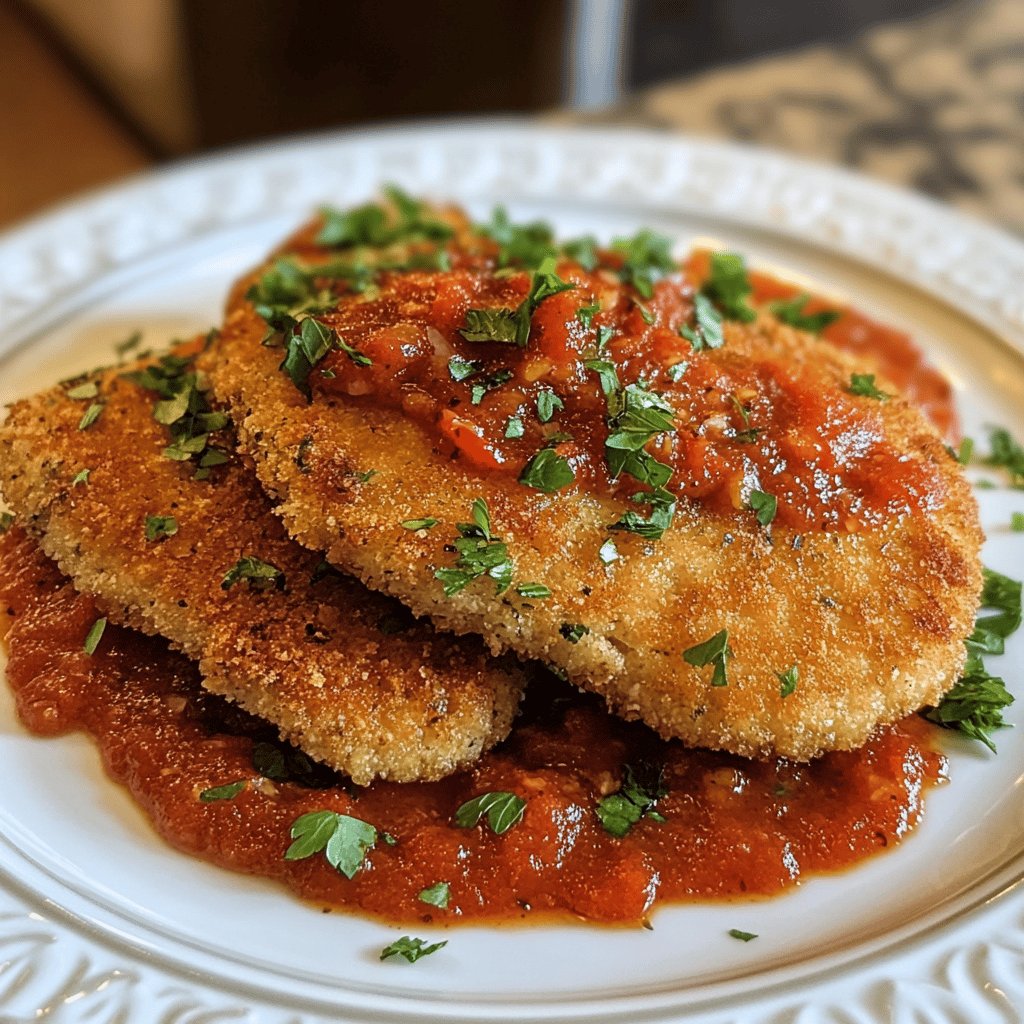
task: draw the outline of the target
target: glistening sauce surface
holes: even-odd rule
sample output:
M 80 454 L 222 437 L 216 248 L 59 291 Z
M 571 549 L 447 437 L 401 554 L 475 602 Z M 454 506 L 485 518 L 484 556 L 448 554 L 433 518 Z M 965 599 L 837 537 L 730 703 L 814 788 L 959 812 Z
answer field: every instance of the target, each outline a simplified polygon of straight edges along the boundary
M 642 726 L 627 724 L 603 712 L 595 701 L 548 682 L 536 684 L 510 740 L 482 758 L 474 770 L 437 783 L 354 787 L 336 776 L 314 771 L 309 779 L 322 788 L 263 778 L 253 768 L 254 745 L 272 738 L 273 730 L 201 691 L 193 665 L 159 640 L 108 626 L 93 657 L 84 653 L 83 642 L 98 614 L 90 598 L 79 595 L 18 528 L 0 536 L 0 611 L 10 616 L 8 678 L 24 725 L 41 736 L 81 729 L 94 736 L 110 776 L 127 786 L 167 841 L 185 852 L 237 871 L 278 879 L 307 899 L 403 921 L 516 920 L 541 914 L 576 915 L 600 922 L 641 922 L 656 903 L 779 892 L 811 873 L 847 867 L 899 841 L 919 819 L 925 789 L 944 776 L 945 759 L 928 745 L 933 729 L 916 716 L 881 732 L 859 752 L 830 754 L 810 765 L 759 763 L 662 742 Z M 314 809 L 351 814 L 394 836 L 395 845 L 378 844 L 351 881 L 329 866 L 322 856 L 291 862 L 283 860 L 293 820 Z M 660 764 L 667 795 L 656 804 L 663 823 L 645 817 L 621 840 L 605 832 L 594 810 L 599 799 L 619 786 L 624 764 Z M 466 799 L 492 790 L 512 791 L 527 801 L 523 820 L 499 837 L 482 824 L 467 830 L 453 825 L 453 813 Z M 419 891 L 440 881 L 451 884 L 451 901 L 446 911 L 419 902 Z M 203 803 L 200 791 L 242 780 L 246 785 L 234 799 Z
M 512 311 L 526 301 L 534 278 L 527 271 L 496 266 L 493 242 L 475 237 L 449 248 L 450 271 L 381 270 L 371 287 L 354 296 L 326 274 L 317 287 L 341 287 L 341 295 L 316 317 L 336 332 L 349 348 L 330 352 L 309 375 L 313 392 L 394 408 L 420 424 L 472 470 L 519 477 L 542 451 L 552 452 L 573 471 L 561 493 L 583 488 L 628 498 L 638 490 L 631 472 L 610 473 L 604 446 L 610 430 L 607 380 L 594 368 L 595 360 L 612 367 L 622 388 L 642 382 L 671 407 L 674 429 L 660 432 L 644 446 L 670 473 L 665 491 L 723 514 L 743 514 L 753 491 L 769 492 L 778 500 L 777 522 L 799 529 L 856 530 L 941 506 L 946 497 L 940 475 L 928 460 L 903 450 L 889 437 L 880 400 L 853 394 L 817 365 L 812 352 L 800 359 L 768 342 L 752 328 L 732 323 L 723 347 L 698 350 L 683 335 L 694 324 L 696 287 L 701 282 L 700 255 L 655 281 L 642 293 L 623 279 L 623 255 L 603 249 L 595 269 L 563 257 L 556 272 L 571 287 L 543 299 L 531 313 L 528 345 L 466 338 L 474 311 Z M 824 335 L 838 347 L 865 357 L 929 411 L 941 428 L 952 427 L 948 386 L 930 369 L 907 337 L 846 308 Z M 796 290 L 763 275 L 750 275 L 756 304 L 793 296 Z M 311 266 L 327 265 L 333 252 L 308 243 L 295 245 Z

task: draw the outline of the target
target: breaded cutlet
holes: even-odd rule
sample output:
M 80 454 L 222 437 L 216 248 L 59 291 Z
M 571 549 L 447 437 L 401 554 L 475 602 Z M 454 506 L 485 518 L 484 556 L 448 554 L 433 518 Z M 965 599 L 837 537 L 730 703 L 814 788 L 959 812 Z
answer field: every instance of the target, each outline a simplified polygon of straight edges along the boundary
M 636 268 L 612 252 L 594 274 L 563 255 L 554 278 L 567 289 L 534 305 L 522 336 L 516 319 L 544 274 L 488 263 L 486 244 L 445 243 L 455 270 L 384 269 L 366 282 L 313 269 L 348 245 L 321 243 L 328 224 L 317 221 L 235 288 L 221 335 L 201 361 L 292 536 L 375 589 L 391 594 L 444 629 L 482 635 L 493 650 L 543 660 L 605 698 L 614 710 L 688 743 L 747 755 L 810 759 L 826 750 L 857 748 L 878 727 L 935 702 L 957 681 L 981 588 L 978 511 L 961 468 L 923 416 L 854 358 L 764 312 L 726 319 L 720 340 L 688 281 L 666 269 L 655 287 L 641 287 Z M 675 417 L 646 448 L 646 456 L 676 458 L 673 518 L 661 537 L 645 518 L 656 511 L 634 479 L 585 478 L 587 410 L 604 406 L 599 386 L 619 402 L 637 360 L 648 376 L 634 384 L 634 397 L 660 395 Z M 307 377 L 299 379 L 267 341 L 269 313 L 246 290 L 290 253 L 321 290 L 312 305 L 283 323 L 295 338 L 310 318 L 336 340 L 311 358 Z M 506 544 L 513 586 L 460 560 L 460 542 L 489 546 L 469 516 L 478 498 L 487 502 L 490 537 Z M 576 467 L 577 479 L 524 485 L 515 455 L 523 431 L 533 431 L 535 457 Z M 713 505 L 699 492 L 705 470 L 684 461 L 710 451 L 742 467 Z M 746 452 L 767 451 L 791 485 L 757 477 Z M 454 415 L 482 444 L 467 445 L 449 428 Z M 561 403 L 541 415 L 538 386 L 549 387 Z M 613 363 L 622 381 L 595 372 L 595 352 Z M 353 250 L 364 274 L 373 267 L 373 249 L 364 245 Z M 433 389 L 454 396 L 465 373 L 465 396 L 430 405 Z M 721 382 L 736 378 L 753 383 L 739 399 Z M 438 525 L 411 531 L 401 523 L 427 517 Z M 713 397 L 719 412 L 695 418 Z M 813 495 L 805 509 L 800 486 Z
M 0 432 L 0 489 L 17 518 L 80 589 L 93 595 L 114 621 L 162 636 L 199 663 L 205 687 L 278 726 L 282 737 L 363 785 L 378 777 L 399 781 L 439 778 L 468 765 L 508 733 L 525 682 L 517 666 L 496 663 L 477 639 L 441 636 L 395 602 L 334 571 L 288 537 L 244 459 L 234 456 L 219 465 L 230 442 L 230 426 L 214 431 L 192 453 L 153 417 L 159 397 L 113 368 L 16 403 Z M 183 359 L 170 365 L 177 381 L 188 369 Z M 202 408 L 202 392 L 191 392 L 191 414 Z M 159 364 L 152 361 L 127 368 L 137 373 Z M 164 404 L 164 421 L 178 411 Z M 205 425 L 218 429 L 216 413 Z M 177 446 L 177 460 L 163 453 Z

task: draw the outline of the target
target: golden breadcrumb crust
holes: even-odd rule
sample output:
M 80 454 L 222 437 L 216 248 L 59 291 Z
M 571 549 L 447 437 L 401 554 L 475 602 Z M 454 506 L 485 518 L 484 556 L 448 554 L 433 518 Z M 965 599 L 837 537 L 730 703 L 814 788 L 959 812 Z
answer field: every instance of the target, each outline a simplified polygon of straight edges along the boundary
M 335 572 L 311 583 L 320 559 L 289 539 L 246 463 L 238 456 L 203 482 L 193 479 L 195 463 L 173 462 L 160 454 L 169 442 L 167 430 L 152 418 L 154 396 L 122 378 L 116 370 L 93 375 L 105 405 L 100 418 L 85 431 L 77 428 L 89 401 L 74 401 L 59 386 L 14 405 L 0 433 L 0 489 L 19 520 L 81 590 L 91 593 L 115 621 L 164 636 L 199 663 L 205 686 L 277 725 L 283 737 L 364 785 L 377 776 L 397 781 L 440 778 L 472 762 L 509 732 L 525 681 L 519 668 L 494 662 L 476 639 L 439 636 L 425 623 L 415 623 L 400 605 Z M 243 581 L 225 591 L 220 581 L 241 557 L 252 555 L 271 563 L 284 573 L 285 589 L 256 590 Z M 178 521 L 177 534 L 155 542 L 145 539 L 146 517 L 171 515 Z M 87 484 L 71 482 L 82 469 L 89 469 Z
M 293 536 L 374 588 L 393 595 L 446 630 L 483 635 L 495 653 L 508 650 L 558 666 L 576 683 L 603 695 L 618 714 L 643 720 L 666 737 L 749 756 L 779 755 L 805 761 L 827 750 L 857 748 L 875 728 L 939 700 L 958 678 L 981 587 L 979 552 L 982 536 L 969 483 L 923 415 L 899 398 L 878 404 L 886 434 L 895 447 L 938 466 L 947 497 L 939 508 L 858 533 L 810 532 L 800 537 L 776 524 L 768 534 L 750 515 L 726 518 L 681 501 L 673 526 L 659 542 L 616 533 L 620 558 L 605 567 L 597 554 L 626 505 L 592 493 L 543 494 L 498 475 L 481 474 L 441 450 L 421 427 L 394 411 L 317 394 L 311 405 L 278 368 L 281 353 L 261 346 L 266 326 L 245 300 L 244 282 L 235 289 L 221 337 L 204 358 L 216 394 L 231 408 L 240 441 Z M 489 503 L 495 534 L 506 540 L 519 580 L 544 583 L 554 594 L 548 601 L 528 601 L 511 591 L 497 598 L 493 581 L 482 577 L 449 599 L 433 572 L 454 562 L 451 541 L 478 496 Z M 842 389 L 863 366 L 826 343 L 762 315 L 754 324 L 726 323 L 726 349 L 768 359 L 783 353 L 795 365 L 819 373 L 823 387 Z M 727 686 L 711 686 L 712 668 L 686 664 L 681 653 L 727 628 L 732 651 Z M 782 698 L 778 674 L 796 665 L 800 674 L 796 693 Z M 424 515 L 441 521 L 433 530 L 410 533 L 398 524 Z M 574 644 L 561 635 L 563 624 L 584 624 L 591 631 Z M 371 469 L 377 474 L 364 483 L 358 474 Z M 302 444 L 303 472 L 295 464 Z

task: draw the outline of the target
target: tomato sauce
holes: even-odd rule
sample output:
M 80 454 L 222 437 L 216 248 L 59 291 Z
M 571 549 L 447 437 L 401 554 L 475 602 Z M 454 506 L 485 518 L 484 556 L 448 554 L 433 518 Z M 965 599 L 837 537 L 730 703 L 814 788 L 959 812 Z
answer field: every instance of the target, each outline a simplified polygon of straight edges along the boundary
M 390 920 L 448 922 L 574 916 L 597 922 L 642 923 L 657 904 L 778 893 L 812 874 L 852 865 L 901 840 L 920 817 L 925 790 L 945 776 L 945 759 L 929 745 L 934 729 L 917 716 L 879 733 L 858 752 L 830 754 L 807 766 L 778 760 L 763 763 L 663 742 L 642 725 L 625 723 L 551 677 L 535 680 L 511 739 L 481 759 L 474 769 L 435 783 L 358 786 L 307 762 L 295 781 L 267 778 L 253 767 L 256 748 L 279 750 L 272 728 L 201 690 L 195 666 L 158 639 L 108 625 L 94 656 L 84 653 L 83 642 L 98 613 L 91 599 L 80 594 L 16 527 L 0 537 L 0 611 L 7 615 L 8 679 L 25 727 L 44 737 L 82 729 L 95 739 L 109 774 L 128 788 L 164 838 L 180 850 L 232 870 L 277 879 L 300 896 L 327 907 L 352 908 Z M 321 854 L 299 861 L 284 860 L 291 824 L 300 814 L 326 809 L 359 817 L 395 839 L 392 846 L 380 839 L 351 881 L 329 865 Z M 594 808 L 621 785 L 624 764 L 659 766 L 665 794 L 655 806 L 661 820 L 646 816 L 622 839 L 606 833 Z M 487 791 L 510 791 L 527 801 L 523 820 L 499 837 L 482 822 L 474 828 L 457 828 L 452 817 L 462 802 Z M 420 891 L 444 880 L 452 893 L 446 910 L 419 901 Z M 233 799 L 203 802 L 200 792 L 239 781 L 245 785 Z
M 679 331 L 693 321 L 695 285 L 701 283 L 692 263 L 656 281 L 647 297 L 622 281 L 614 268 L 621 255 L 602 251 L 602 265 L 591 271 L 567 258 L 558 263 L 558 274 L 573 287 L 542 300 L 532 313 L 528 345 L 468 340 L 463 334 L 470 310 L 514 310 L 529 296 L 530 273 L 498 269 L 477 251 L 445 272 L 384 272 L 370 293 L 342 301 L 319 317 L 372 364 L 335 350 L 319 363 L 310 378 L 315 392 L 397 409 L 417 422 L 474 471 L 519 476 L 541 449 L 551 448 L 571 466 L 575 478 L 560 494 L 583 488 L 628 498 L 641 488 L 627 472 L 612 479 L 607 465 L 608 405 L 599 374 L 588 362 L 598 358 L 614 366 L 620 386 L 645 382 L 672 407 L 676 429 L 659 433 L 645 449 L 672 472 L 666 490 L 722 514 L 748 514 L 750 493 L 761 489 L 777 498 L 777 521 L 796 529 L 857 530 L 939 507 L 946 498 L 940 475 L 926 459 L 908 456 L 887 439 L 880 401 L 853 396 L 809 360 L 798 362 L 765 346 L 747 352 L 733 345 L 697 351 Z M 946 430 L 954 426 L 948 387 L 905 336 L 846 308 L 824 334 L 841 348 L 868 357 Z M 797 290 L 762 275 L 752 275 L 755 302 L 793 296 Z

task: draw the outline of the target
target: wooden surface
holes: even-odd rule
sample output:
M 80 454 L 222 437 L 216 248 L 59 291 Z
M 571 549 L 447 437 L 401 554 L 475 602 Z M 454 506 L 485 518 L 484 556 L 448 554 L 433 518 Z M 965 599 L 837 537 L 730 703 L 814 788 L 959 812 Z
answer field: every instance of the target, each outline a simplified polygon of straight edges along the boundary
M 144 149 L 82 82 L 40 34 L 11 4 L 0 3 L 0 109 L 4 112 L 0 122 L 0 227 L 7 226 L 81 191 L 113 181 L 153 162 Z

